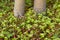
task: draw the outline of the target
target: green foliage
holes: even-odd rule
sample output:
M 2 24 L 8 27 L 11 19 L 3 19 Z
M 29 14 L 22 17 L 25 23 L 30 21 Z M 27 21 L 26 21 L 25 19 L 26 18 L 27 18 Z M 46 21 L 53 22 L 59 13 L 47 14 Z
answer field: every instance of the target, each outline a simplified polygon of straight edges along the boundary
M 11 0 L 0 0 L 0 40 L 4 40 L 2 39 L 7 40 L 60 40 L 60 0 L 52 0 L 54 1 L 50 0 L 47 0 L 47 6 L 46 10 L 47 8 L 47 13 L 43 12 L 37 15 L 35 13 L 32 8 L 33 4 L 31 3 L 34 2 L 30 0 L 26 0 L 26 2 L 27 10 L 24 18 L 20 19 L 14 17 L 13 14 L 13 6 L 14 2 Z M 7 5 L 7 3 L 8 3 L 8 4 Z M 29 7 L 29 8 L 28 9 L 28 7 Z

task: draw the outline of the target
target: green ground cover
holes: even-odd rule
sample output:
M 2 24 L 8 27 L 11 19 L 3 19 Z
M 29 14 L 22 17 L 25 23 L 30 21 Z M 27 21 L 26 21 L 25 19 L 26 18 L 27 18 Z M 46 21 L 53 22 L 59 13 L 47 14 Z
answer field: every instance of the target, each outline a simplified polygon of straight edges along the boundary
M 14 2 L 13 0 L 0 0 L 0 40 L 60 40 L 60 0 L 46 0 L 47 2 L 47 9 L 46 7 L 47 11 L 48 12 L 43 12 L 41 13 L 36 16 L 36 15 L 33 11 L 32 7 L 33 5 L 33 1 L 30 0 L 26 0 L 26 10 L 25 17 L 21 19 L 15 18 L 13 15 L 13 8 L 14 4 L 13 6 Z

